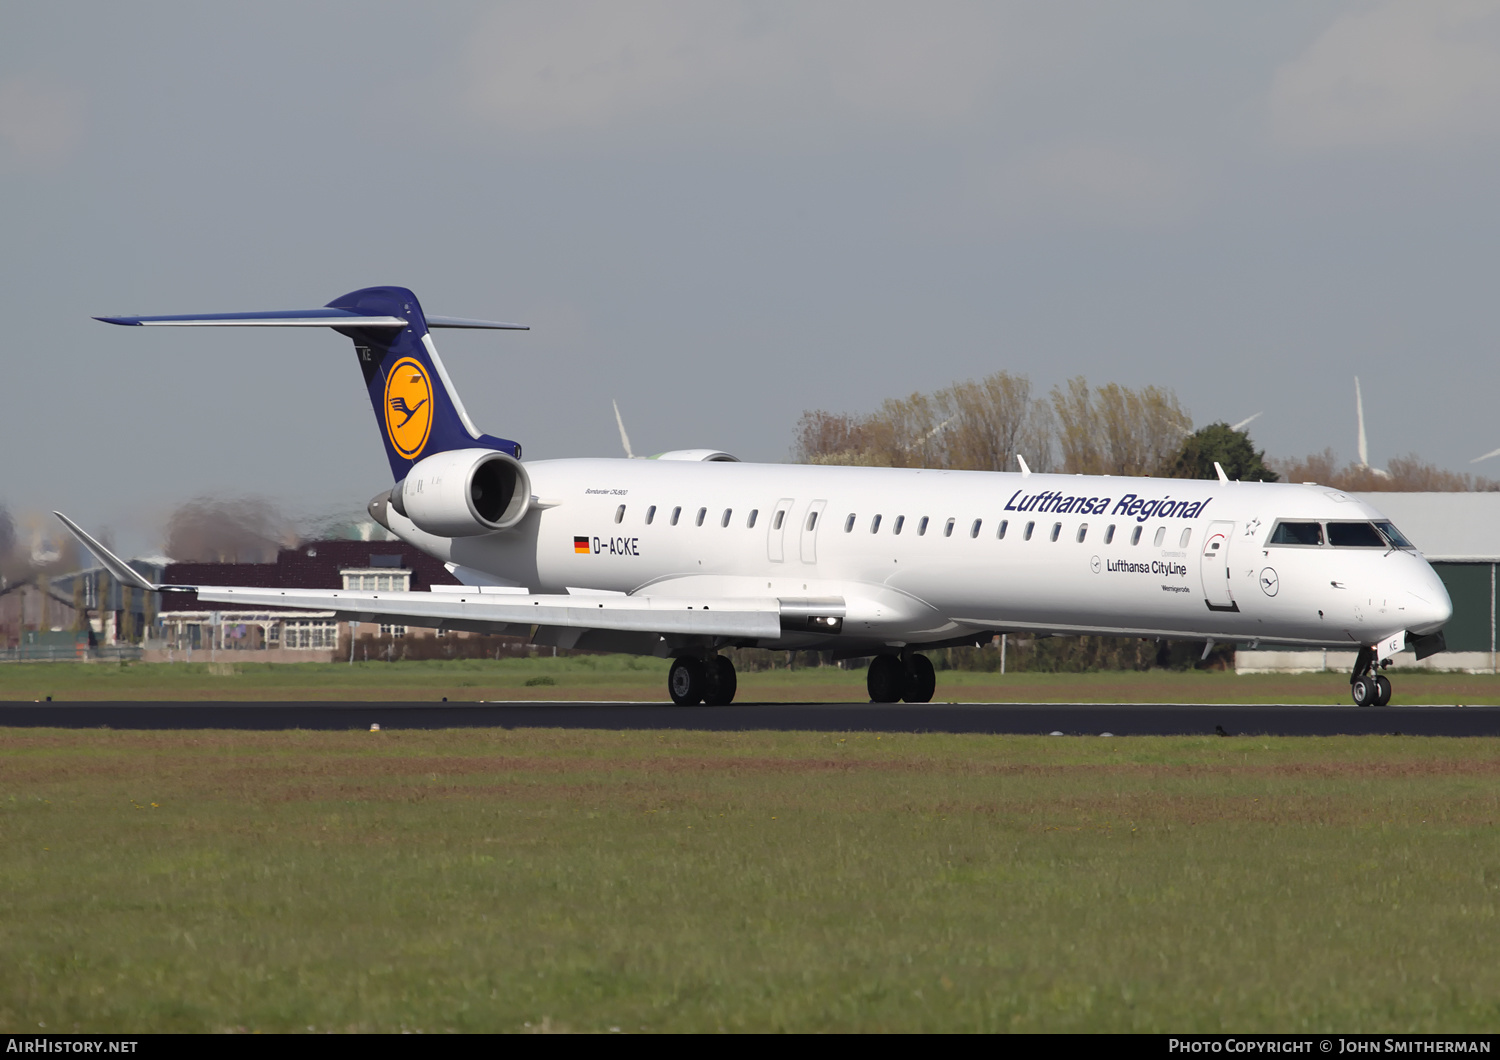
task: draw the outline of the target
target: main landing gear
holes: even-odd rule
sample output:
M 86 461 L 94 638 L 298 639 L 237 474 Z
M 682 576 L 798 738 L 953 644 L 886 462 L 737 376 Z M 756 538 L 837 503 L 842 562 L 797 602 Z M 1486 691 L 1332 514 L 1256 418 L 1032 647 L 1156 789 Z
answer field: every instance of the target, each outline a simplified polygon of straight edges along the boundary
M 908 652 L 902 657 L 891 655 L 878 655 L 871 660 L 867 674 L 867 686 L 871 702 L 892 703 L 904 700 L 909 703 L 929 703 L 934 695 L 936 681 L 934 669 L 929 659 L 923 655 Z
M 675 705 L 689 706 L 701 703 L 711 706 L 726 706 L 732 702 L 737 689 L 737 675 L 732 660 L 714 653 L 704 658 L 684 654 L 673 661 L 668 680 L 669 693 Z
M 1389 703 L 1392 693 L 1391 681 L 1377 671 L 1388 664 L 1389 660 L 1379 661 L 1375 649 L 1363 646 L 1358 653 L 1351 677 L 1351 695 L 1356 706 L 1383 706 Z

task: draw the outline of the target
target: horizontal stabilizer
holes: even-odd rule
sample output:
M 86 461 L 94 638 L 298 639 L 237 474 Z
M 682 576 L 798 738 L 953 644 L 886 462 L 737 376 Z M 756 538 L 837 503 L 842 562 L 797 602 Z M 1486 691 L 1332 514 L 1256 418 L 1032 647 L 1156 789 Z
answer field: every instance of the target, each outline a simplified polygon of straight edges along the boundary
M 390 315 L 367 315 L 351 309 L 334 308 L 243 313 L 146 316 L 94 317 L 103 322 L 126 326 L 198 326 L 404 328 L 411 323 L 405 317 Z M 526 325 L 452 317 L 428 316 L 426 322 L 429 328 L 489 329 L 499 330 L 530 330 Z
M 465 318 L 427 315 L 425 318 L 429 328 L 514 330 L 530 330 L 529 326 L 513 323 L 497 322 Z

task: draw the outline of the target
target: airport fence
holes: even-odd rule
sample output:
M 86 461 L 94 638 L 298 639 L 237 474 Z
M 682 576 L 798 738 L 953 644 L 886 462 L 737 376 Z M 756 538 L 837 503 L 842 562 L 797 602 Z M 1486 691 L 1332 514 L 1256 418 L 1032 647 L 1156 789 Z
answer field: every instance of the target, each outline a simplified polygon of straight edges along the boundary
M 142 656 L 142 647 L 134 645 L 118 645 L 93 648 L 78 648 L 68 645 L 23 645 L 19 647 L 0 649 L 0 663 L 11 662 L 138 662 Z

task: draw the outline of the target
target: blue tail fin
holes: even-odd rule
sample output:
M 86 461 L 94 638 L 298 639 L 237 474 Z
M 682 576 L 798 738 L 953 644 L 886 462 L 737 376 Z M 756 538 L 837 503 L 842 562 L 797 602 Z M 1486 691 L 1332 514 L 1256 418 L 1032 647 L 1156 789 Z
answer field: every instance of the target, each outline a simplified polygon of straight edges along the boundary
M 328 308 L 354 311 L 359 317 L 403 317 L 409 324 L 403 328 L 334 325 L 336 330 L 353 341 L 395 480 L 403 479 L 414 462 L 429 454 L 460 448 L 490 448 L 521 458 L 520 444 L 480 433 L 468 416 L 445 371 L 429 333 L 429 323 L 412 291 L 398 287 L 372 287 L 352 292 L 328 303 Z M 485 327 L 484 321 L 432 321 L 435 326 Z
M 443 367 L 429 333 L 429 327 L 526 330 L 522 325 L 458 318 L 425 316 L 413 292 L 401 287 L 371 287 L 345 294 L 321 309 L 225 314 L 95 318 L 110 323 L 132 326 L 329 326 L 353 341 L 395 480 L 403 480 L 414 463 L 427 455 L 460 448 L 489 448 L 521 458 L 519 443 L 480 433 L 468 416 Z

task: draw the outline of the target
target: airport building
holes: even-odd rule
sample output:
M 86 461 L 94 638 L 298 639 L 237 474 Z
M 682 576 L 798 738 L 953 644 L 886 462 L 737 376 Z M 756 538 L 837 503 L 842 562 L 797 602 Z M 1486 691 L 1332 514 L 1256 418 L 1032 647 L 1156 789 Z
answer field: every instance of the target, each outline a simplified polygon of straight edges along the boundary
M 1417 493 L 1377 492 L 1355 495 L 1387 516 L 1428 559 L 1448 589 L 1455 611 L 1444 632 L 1448 651 L 1418 662 L 1410 651 L 1396 655 L 1393 666 L 1486 673 L 1497 672 L 1496 639 L 1497 604 L 1496 575 L 1500 559 L 1500 492 L 1431 492 Z M 1356 652 L 1257 650 L 1241 650 L 1236 653 L 1236 670 L 1242 673 L 1270 672 L 1351 671 Z
M 384 657 L 409 635 L 406 626 L 379 623 L 355 624 L 336 622 L 334 612 L 274 607 L 230 611 L 222 605 L 200 603 L 194 593 L 162 593 L 157 635 L 147 658 L 152 661 L 204 660 L 226 652 L 243 661 L 328 661 L 348 657 L 355 640 L 363 639 L 365 656 L 374 644 L 376 657 Z M 332 540 L 305 543 L 294 548 L 280 550 L 273 563 L 173 563 L 164 570 L 162 584 L 266 586 L 273 588 L 338 588 L 377 591 L 427 590 L 436 585 L 459 585 L 441 562 L 403 542 Z M 424 629 L 410 632 L 433 637 L 434 631 Z

